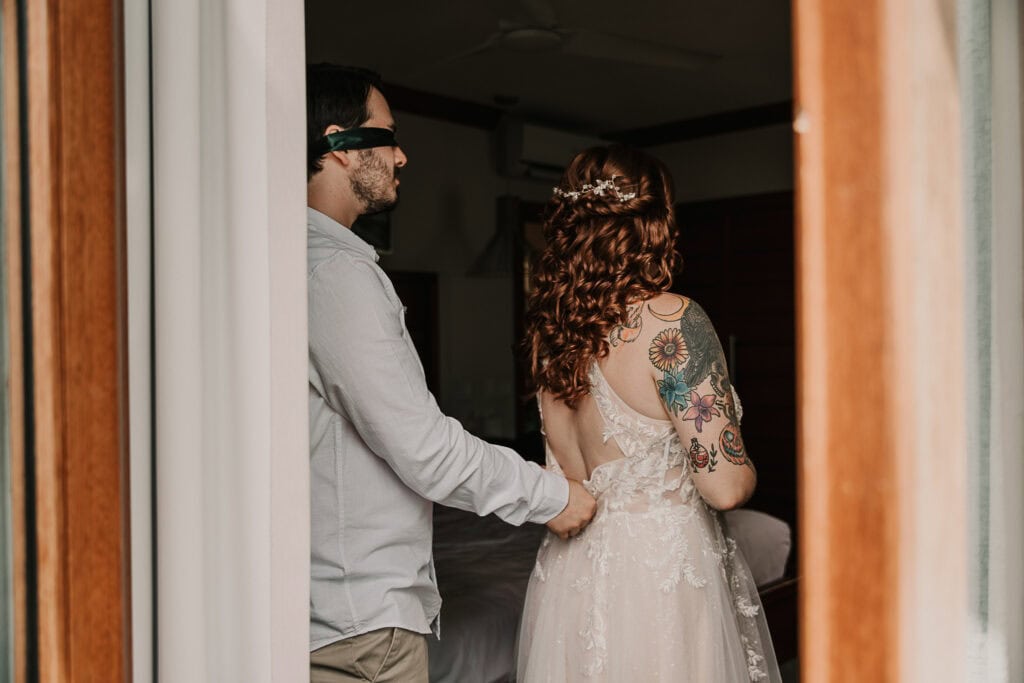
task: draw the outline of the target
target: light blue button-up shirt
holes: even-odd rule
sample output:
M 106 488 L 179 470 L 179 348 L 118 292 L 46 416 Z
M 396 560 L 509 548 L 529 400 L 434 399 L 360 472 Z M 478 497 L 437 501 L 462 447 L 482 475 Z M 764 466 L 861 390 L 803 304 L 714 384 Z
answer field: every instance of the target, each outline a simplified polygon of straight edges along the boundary
M 436 623 L 441 604 L 432 563 L 432 501 L 484 515 L 492 512 L 511 524 L 545 523 L 563 510 L 569 497 L 567 480 L 519 457 L 514 451 L 486 443 L 465 431 L 458 421 L 444 415 L 426 386 L 425 376 L 404 322 L 404 309 L 388 277 L 378 265 L 375 250 L 347 228 L 318 211 L 308 209 L 309 390 L 311 466 L 311 650 L 375 629 L 396 627 L 427 634 Z

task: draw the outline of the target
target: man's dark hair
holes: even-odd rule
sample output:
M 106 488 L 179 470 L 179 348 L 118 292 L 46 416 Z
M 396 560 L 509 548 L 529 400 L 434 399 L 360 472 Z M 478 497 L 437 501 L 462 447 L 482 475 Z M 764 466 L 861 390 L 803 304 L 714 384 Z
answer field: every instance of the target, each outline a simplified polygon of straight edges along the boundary
M 307 105 L 307 181 L 322 169 L 322 156 L 316 150 L 326 128 L 332 124 L 347 129 L 359 126 L 371 117 L 367 104 L 371 86 L 381 90 L 381 77 L 377 73 L 363 68 L 322 64 L 307 66 L 306 94 Z

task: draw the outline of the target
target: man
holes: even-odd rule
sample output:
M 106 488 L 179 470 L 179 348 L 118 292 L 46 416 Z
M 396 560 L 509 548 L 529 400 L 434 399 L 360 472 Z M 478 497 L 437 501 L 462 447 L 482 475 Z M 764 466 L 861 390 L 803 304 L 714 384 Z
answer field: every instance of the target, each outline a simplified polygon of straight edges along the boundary
M 395 124 L 376 75 L 362 70 L 316 65 L 307 73 L 309 353 L 312 523 L 311 590 L 311 681 L 427 681 L 426 634 L 437 627 L 440 602 L 431 557 L 431 501 L 483 514 L 494 513 L 509 523 L 543 522 L 563 538 L 578 533 L 595 513 L 595 501 L 578 482 L 569 481 L 467 433 L 456 421 L 443 415 L 426 387 L 423 371 L 404 324 L 404 309 L 372 248 L 348 229 L 359 216 L 388 209 L 397 202 L 398 172 L 408 160 L 394 139 Z

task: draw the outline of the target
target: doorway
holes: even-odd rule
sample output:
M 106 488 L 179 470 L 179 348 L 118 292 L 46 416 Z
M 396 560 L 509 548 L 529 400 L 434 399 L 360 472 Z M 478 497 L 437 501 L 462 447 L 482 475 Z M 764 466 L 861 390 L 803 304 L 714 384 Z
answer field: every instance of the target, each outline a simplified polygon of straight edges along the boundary
M 570 157 L 587 146 L 615 141 L 643 148 L 668 163 L 677 184 L 684 268 L 676 286 L 707 309 L 735 368 L 751 428 L 743 430 L 759 471 L 759 489 L 751 506 L 785 528 L 781 562 L 761 595 L 779 624 L 772 635 L 792 681 L 797 667 L 796 351 L 794 321 L 792 67 L 789 8 L 783 3 L 721 13 L 697 3 L 632 7 L 627 18 L 614 2 L 581 7 L 567 2 L 507 2 L 466 7 L 423 7 L 414 3 L 342 13 L 333 2 L 306 2 L 306 61 L 357 65 L 380 70 L 409 163 L 402 171 L 401 202 L 390 217 L 390 239 L 380 262 L 387 272 L 427 271 L 436 274 L 438 298 L 435 319 L 441 408 L 477 436 L 514 448 L 529 460 L 544 461 L 535 407 L 524 400 L 524 376 L 515 348 L 522 334 L 524 296 L 529 280 L 529 253 L 537 217 Z M 515 27 L 530 28 L 560 43 L 547 50 L 513 50 Z M 470 680 L 452 668 L 443 643 L 430 654 L 447 667 L 434 670 L 435 681 Z M 579 54 L 578 36 L 618 45 L 602 54 Z M 440 526 L 435 531 L 440 567 L 446 562 L 448 519 L 439 511 Z M 398 45 L 382 43 L 373 27 L 386 22 Z M 343 20 L 353 31 L 344 42 L 330 29 Z M 521 565 L 510 559 L 512 575 Z
M 792 190 L 796 170 L 797 359 L 800 477 L 801 661 L 805 680 L 913 680 L 966 675 L 1019 678 L 1020 613 L 1019 555 L 999 550 L 1020 547 L 1020 528 L 998 520 L 1019 519 L 1020 447 L 1020 280 L 1020 14 L 1014 2 L 847 3 L 803 0 L 794 3 L 797 87 L 794 106 L 764 79 L 761 103 L 733 100 L 720 112 L 685 110 L 663 128 L 654 118 L 629 130 L 590 119 L 586 135 L 690 136 L 657 144 L 691 155 L 730 136 L 735 142 L 676 175 L 684 187 L 707 189 L 733 169 L 745 195 Z M 215 680 L 255 642 L 272 661 L 251 679 L 293 680 L 304 667 L 304 518 L 302 410 L 302 344 L 260 318 L 238 344 L 272 339 L 279 354 L 244 366 L 293 390 L 265 422 L 277 425 L 269 452 L 257 449 L 256 481 L 217 476 L 219 432 L 187 409 L 208 394 L 188 384 L 175 397 L 184 414 L 165 424 L 163 435 L 202 435 L 195 450 L 167 441 L 155 443 L 164 511 L 133 518 L 166 542 L 152 597 L 166 623 L 151 640 L 167 664 L 191 665 L 192 680 Z M 60 543 L 79 544 L 97 529 L 106 540 L 89 545 L 105 582 L 50 564 L 31 577 L 13 572 L 15 677 L 36 666 L 49 681 L 64 671 L 128 671 L 126 541 L 122 379 L 111 363 L 62 366 L 99 374 L 35 374 L 40 389 L 19 414 L 11 391 L 10 519 L 13 539 L 31 534 L 61 558 Z M 85 3 L 4 3 L 4 169 L 5 217 L 6 256 L 19 255 L 26 213 L 34 250 L 88 234 L 86 250 L 117 242 L 120 222 L 116 117 L 96 123 L 115 110 L 119 12 Z M 237 179 L 255 168 L 268 171 L 244 186 L 286 196 L 252 220 L 244 236 L 280 234 L 251 228 L 301 221 L 301 135 L 301 112 L 286 105 L 302 99 L 289 85 L 301 70 L 302 19 L 288 3 L 252 3 L 240 14 L 228 3 L 154 3 L 154 140 L 162 147 L 153 174 L 191 188 L 205 163 L 209 179 Z M 476 158 L 491 159 L 496 118 L 527 101 L 509 90 L 461 100 L 456 93 L 398 85 L 392 90 L 413 159 L 430 159 L 439 184 L 422 179 L 424 213 L 395 219 L 395 267 L 416 271 L 412 257 L 427 239 L 438 245 L 439 389 L 453 414 L 482 404 L 473 421 L 496 436 L 515 437 L 513 367 L 483 377 L 460 341 L 474 328 L 463 318 L 445 316 L 475 303 L 459 286 L 495 231 L 494 196 L 507 194 L 542 202 L 551 188 L 536 162 L 533 177 L 478 176 L 470 193 L 454 192 L 448 178 Z M 26 353 L 43 354 L 46 333 L 72 355 L 125 350 L 119 308 L 76 309 L 92 290 L 73 288 L 37 309 L 19 312 L 8 298 L 9 369 L 36 368 L 15 354 L 13 325 L 41 315 Z M 153 254 L 183 266 L 215 263 L 230 253 L 218 218 L 253 205 L 247 194 L 226 192 L 225 204 L 204 203 L 203 186 L 191 195 L 157 188 L 168 217 L 210 239 L 183 253 L 155 243 Z M 11 183 L 36 178 L 31 201 L 39 202 L 60 164 L 83 135 L 100 157 L 88 175 L 70 163 L 62 179 L 76 210 L 104 204 L 107 214 L 13 210 Z M 198 140 L 225 140 L 227 103 L 257 102 L 252 111 L 286 113 L 230 149 L 266 150 L 276 164 L 258 155 L 233 165 L 223 156 L 174 156 Z M 154 306 L 185 316 L 199 348 L 224 350 L 215 311 L 226 280 L 206 279 L 207 288 L 183 288 Z M 301 239 L 267 249 L 286 264 L 262 303 L 301 330 Z M 57 271 L 69 288 L 97 266 L 111 286 L 125 272 L 105 255 L 88 260 L 73 250 L 30 252 L 56 268 L 38 270 L 37 294 Z M 22 55 L 53 57 L 50 69 L 30 72 L 39 136 L 17 129 L 26 119 L 8 115 Z M 785 153 L 759 154 L 737 164 L 737 149 L 790 148 L 790 124 L 799 132 L 799 154 L 785 187 L 762 182 Z M 452 47 L 469 53 L 495 31 L 499 17 L 467 17 Z M 500 72 L 488 50 L 463 56 L 449 87 Z M 596 30 L 632 31 L 643 12 L 593 13 Z M 118 496 L 92 501 L 97 479 L 61 464 L 96 463 Z M 580 69 L 554 70 L 554 99 L 578 96 Z M 684 29 L 685 46 L 700 53 L 701 30 L 716 18 L 696 13 Z M 480 294 L 513 302 L 513 282 L 472 280 Z M 409 7 L 414 31 L 431 33 L 439 20 L 427 7 Z M 30 460 L 47 476 L 68 477 L 58 486 L 25 479 L 16 464 Z M 603 93 L 621 94 L 629 83 L 623 67 L 608 67 Z M 63 442 L 47 420 L 57 415 L 88 428 Z M 216 562 L 205 554 L 230 537 L 253 542 Z M 66 518 L 67 502 L 43 506 L 60 489 L 88 501 Z M 268 57 L 253 60 L 243 36 L 269 37 Z M 538 116 L 543 129 L 560 130 L 571 120 L 565 110 Z M 660 90 L 704 101 L 707 94 L 666 79 Z M 758 25 L 790 32 L 788 6 Z M 335 35 L 339 21 L 313 22 L 307 6 L 309 34 Z M 368 50 L 349 52 L 310 58 L 367 63 Z M 636 98 L 607 96 L 620 123 Z M 257 514 L 240 516 L 213 501 L 246 501 Z M 200 525 L 160 526 L 197 509 L 203 512 Z M 5 274 L 9 294 L 25 282 L 8 259 Z M 47 326 L 79 322 L 96 333 L 81 335 Z M 515 318 L 509 313 L 493 332 L 510 340 Z M 12 33 L 12 18 L 25 7 L 27 34 Z M 456 51 L 416 56 L 431 69 Z M 676 22 L 666 21 L 644 34 L 664 39 Z M 393 44 L 375 67 L 392 74 Z M 29 157 L 19 164 L 14 140 L 27 140 Z M 988 451 L 968 438 L 983 423 Z M 881 371 L 891 391 L 864 381 Z M 964 254 L 987 254 L 991 260 L 965 263 Z M 76 28 L 55 34 L 57 16 Z M 45 641 L 48 660 L 27 646 Z M 190 85 L 177 78 L 184 73 L 204 75 Z M 217 599 L 204 604 L 192 598 L 207 591 Z M 116 302 L 116 286 L 96 295 Z M 160 113 L 174 100 L 180 117 Z M 107 617 L 110 628 L 82 628 Z M 398 47 L 413 44 L 397 27 Z M 205 408 L 228 405 L 220 393 Z M 238 571 L 239 557 L 258 559 Z M 203 489 L 202 506 L 187 494 Z M 32 580 L 57 589 L 36 592 Z M 87 233 L 71 229 L 77 215 Z

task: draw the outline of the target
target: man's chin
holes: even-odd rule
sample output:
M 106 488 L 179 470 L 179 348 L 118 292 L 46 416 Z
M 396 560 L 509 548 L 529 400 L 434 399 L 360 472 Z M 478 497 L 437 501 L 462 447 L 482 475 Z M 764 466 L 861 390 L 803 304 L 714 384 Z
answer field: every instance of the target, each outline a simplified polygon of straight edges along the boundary
M 376 202 L 367 207 L 367 208 L 363 215 L 373 215 L 389 211 L 395 208 L 399 202 L 399 197 L 397 191 L 395 196 L 389 200 L 385 201 Z

